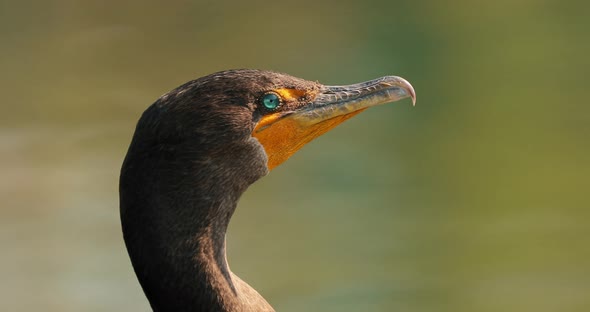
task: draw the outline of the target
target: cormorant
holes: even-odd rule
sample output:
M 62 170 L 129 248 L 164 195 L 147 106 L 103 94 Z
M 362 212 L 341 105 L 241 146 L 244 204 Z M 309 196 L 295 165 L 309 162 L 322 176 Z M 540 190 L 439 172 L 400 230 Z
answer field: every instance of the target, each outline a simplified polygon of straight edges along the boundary
M 369 107 L 410 97 L 415 103 L 415 94 L 411 85 L 401 77 L 389 76 L 349 86 L 328 86 L 279 73 L 256 70 L 230 70 L 212 74 L 186 83 L 162 96 L 145 111 L 139 121 L 121 170 L 120 183 L 120 213 L 124 240 L 137 277 L 154 311 L 274 311 L 258 292 L 231 272 L 226 260 L 225 233 L 240 196 L 250 185 L 283 162 L 304 145 L 349 118 Z

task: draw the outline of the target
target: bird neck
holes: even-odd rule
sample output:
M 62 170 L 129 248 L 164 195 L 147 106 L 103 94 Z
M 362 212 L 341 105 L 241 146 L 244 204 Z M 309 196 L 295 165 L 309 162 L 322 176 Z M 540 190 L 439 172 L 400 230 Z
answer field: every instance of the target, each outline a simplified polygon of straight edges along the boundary
M 132 144 L 122 168 L 120 187 L 121 217 L 125 241 L 135 272 L 154 311 L 246 311 L 250 310 L 273 311 L 269 304 L 255 291 L 231 272 L 227 263 L 225 247 L 225 234 L 239 197 L 251 183 L 266 173 L 266 169 L 260 170 L 256 177 L 238 174 L 234 166 L 240 163 L 241 155 L 233 154 L 233 165 L 218 163 L 224 161 L 223 157 L 206 157 L 198 154 L 184 155 L 174 155 L 175 151 L 184 149 L 173 148 L 172 154 L 162 155 L 167 150 L 159 148 L 157 154 L 146 153 Z M 248 308 L 249 303 L 259 304 L 261 308 Z

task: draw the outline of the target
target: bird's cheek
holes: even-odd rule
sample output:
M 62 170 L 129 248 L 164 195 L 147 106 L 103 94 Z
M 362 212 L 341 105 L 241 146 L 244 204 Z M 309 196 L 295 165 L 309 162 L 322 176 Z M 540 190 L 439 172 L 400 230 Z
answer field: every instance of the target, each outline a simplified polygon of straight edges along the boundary
M 330 130 L 346 120 L 361 112 L 357 111 L 349 114 L 338 116 L 330 119 L 319 121 L 313 125 L 302 124 L 296 119 L 286 117 L 280 118 L 279 114 L 269 115 L 262 118 L 255 128 L 252 135 L 259 141 L 264 148 L 268 158 L 268 169 L 271 170 L 285 161 L 306 144 Z

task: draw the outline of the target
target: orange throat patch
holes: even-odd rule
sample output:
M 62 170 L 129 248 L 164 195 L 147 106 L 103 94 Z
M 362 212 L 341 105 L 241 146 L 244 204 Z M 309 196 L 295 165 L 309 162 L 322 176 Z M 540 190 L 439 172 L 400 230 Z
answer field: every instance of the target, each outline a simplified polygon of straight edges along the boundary
M 262 144 L 268 157 L 268 167 L 270 171 L 285 161 L 306 144 L 330 130 L 346 120 L 365 110 L 363 109 L 354 112 L 324 120 L 320 120 L 316 123 L 311 125 L 302 125 L 296 120 L 287 116 L 282 119 L 280 113 L 264 116 L 255 128 L 252 135 Z

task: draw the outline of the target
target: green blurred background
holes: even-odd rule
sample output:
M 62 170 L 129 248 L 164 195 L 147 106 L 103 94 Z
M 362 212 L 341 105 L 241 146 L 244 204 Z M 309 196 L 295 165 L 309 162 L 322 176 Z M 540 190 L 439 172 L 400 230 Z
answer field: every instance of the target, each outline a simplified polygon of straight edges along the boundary
M 228 255 L 231 269 L 261 292 L 278 311 L 590 311 L 590 106 L 587 97 L 590 68 L 590 5 L 584 1 L 515 0 L 509 1 L 301 1 L 280 3 L 276 1 L 0 1 L 0 82 L 2 95 L 0 121 L 0 243 L 0 311 L 146 311 L 149 307 L 132 271 L 121 236 L 118 207 L 118 172 L 139 115 L 160 95 L 190 79 L 228 68 L 266 68 L 329 84 L 348 84 L 387 75 L 405 76 L 415 87 L 419 100 L 414 108 L 406 101 L 371 109 L 313 142 L 272 173 L 252 186 L 242 199 L 228 232 Z

